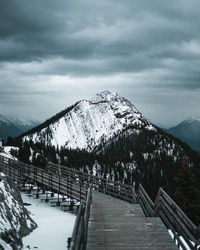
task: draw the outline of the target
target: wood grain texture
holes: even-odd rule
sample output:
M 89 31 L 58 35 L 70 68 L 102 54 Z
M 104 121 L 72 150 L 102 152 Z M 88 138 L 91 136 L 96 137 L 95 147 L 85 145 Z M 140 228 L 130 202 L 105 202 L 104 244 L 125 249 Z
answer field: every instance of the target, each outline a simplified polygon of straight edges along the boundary
M 132 204 L 98 192 L 93 192 L 93 197 L 90 216 L 88 231 L 87 250 L 140 250 L 144 249 L 157 250 L 173 250 L 178 249 L 171 238 L 159 217 L 145 217 L 139 204 Z

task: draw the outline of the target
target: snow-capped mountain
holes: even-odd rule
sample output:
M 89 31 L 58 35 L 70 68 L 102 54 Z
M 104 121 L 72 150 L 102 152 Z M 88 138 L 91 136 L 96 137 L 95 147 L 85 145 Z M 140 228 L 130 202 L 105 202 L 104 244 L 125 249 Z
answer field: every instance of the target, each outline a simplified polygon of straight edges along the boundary
M 40 123 L 39 121 L 31 120 L 26 120 L 16 119 L 12 121 L 15 125 L 17 127 L 18 127 L 21 132 L 25 132 L 36 126 Z
M 178 125 L 167 130 L 166 131 L 171 134 L 185 142 L 191 146 L 195 150 L 200 152 L 200 114 L 196 114 L 196 115 L 191 116 L 187 119 L 178 124 Z
M 28 115 L 20 114 L 20 116 L 16 115 L 6 115 L 6 118 L 14 124 L 21 132 L 21 133 L 25 132 L 38 125 L 41 123 L 41 120 L 39 120 L 30 115 Z
M 195 114 L 191 116 L 187 117 L 189 118 L 185 120 L 189 122 L 195 121 L 196 121 L 196 120 L 200 122 L 200 112 L 199 114 Z
M 22 136 L 24 140 L 32 140 L 35 142 L 44 141 L 51 145 L 75 149 L 83 149 L 91 151 L 102 142 L 106 142 L 115 135 L 120 133 L 130 127 L 134 128 L 135 134 L 142 128 L 149 130 L 157 130 L 128 100 L 115 93 L 112 93 L 105 91 L 96 95 L 95 97 L 88 100 L 83 100 L 78 102 L 74 105 L 66 110 L 63 111 L 39 126 Z
M 17 136 L 26 131 L 27 131 L 36 126 L 40 123 L 28 117 L 23 117 L 19 118 L 7 116 L 0 115 L 0 138 L 2 138 L 6 140 L 8 136 L 12 136 L 13 137 Z

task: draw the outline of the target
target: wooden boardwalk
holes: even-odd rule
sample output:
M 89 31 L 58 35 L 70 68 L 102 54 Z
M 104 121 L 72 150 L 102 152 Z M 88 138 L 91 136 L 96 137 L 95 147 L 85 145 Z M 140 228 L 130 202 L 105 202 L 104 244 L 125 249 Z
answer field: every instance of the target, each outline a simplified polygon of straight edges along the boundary
M 27 183 L 31 192 L 33 185 L 37 184 L 36 197 L 39 198 L 39 191 L 45 192 L 48 190 L 52 197 L 54 192 L 59 194 L 57 198 L 52 200 L 55 205 L 59 206 L 62 200 L 60 196 L 67 196 L 71 201 L 70 208 L 75 201 L 80 201 L 81 203 L 73 232 L 73 236 L 68 239 L 68 249 L 72 250 L 85 249 L 87 238 L 87 230 L 88 231 L 88 243 L 87 250 L 115 250 L 146 249 L 155 250 L 178 249 L 168 233 L 166 228 L 170 229 L 174 236 L 174 240 L 185 250 L 189 249 L 194 250 L 199 249 L 200 235 L 200 225 L 197 227 L 184 213 L 181 209 L 161 187 L 159 190 L 155 202 L 151 200 L 141 184 L 140 184 L 136 194 L 133 186 L 123 184 L 87 174 L 67 167 L 49 163 L 46 169 L 43 169 L 4 157 L 0 155 L 0 170 L 11 177 L 18 184 L 20 188 L 25 189 Z M 89 231 L 87 229 L 90 207 L 92 201 L 91 214 L 89 225 Z M 93 192 L 93 200 L 91 196 L 92 189 L 100 192 Z M 136 201 L 140 204 L 134 205 L 126 201 L 135 203 Z M 45 201 L 49 200 L 47 194 Z M 142 209 L 147 217 L 144 216 Z
M 91 214 L 89 222 L 88 235 L 87 250 L 141 250 L 145 249 L 154 250 L 176 250 L 178 249 L 168 233 L 166 228 L 159 217 L 145 217 L 139 204 L 132 204 L 98 192 L 93 192 L 92 199 Z

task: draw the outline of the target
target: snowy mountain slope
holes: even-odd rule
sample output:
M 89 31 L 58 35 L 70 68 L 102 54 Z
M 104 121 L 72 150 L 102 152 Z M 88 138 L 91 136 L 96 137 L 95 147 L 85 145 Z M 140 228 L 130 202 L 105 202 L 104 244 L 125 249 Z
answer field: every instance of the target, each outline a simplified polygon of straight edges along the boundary
M 37 129 L 31 133 L 25 134 L 23 137 L 24 140 L 32 140 L 35 142 L 44 141 L 51 145 L 75 149 L 83 149 L 91 151 L 102 142 L 107 141 L 115 135 L 130 126 L 135 127 L 135 131 L 143 127 L 149 130 L 157 130 L 129 101 L 124 98 L 119 96 L 115 93 L 112 93 L 105 91 L 98 94 L 93 98 L 89 100 L 84 100 L 80 101 L 73 106 L 61 117 L 53 121 L 44 128 L 41 124 L 42 129 Z
M 14 184 L 8 176 L 6 176 L 2 173 L 0 173 L 0 240 L 0 249 L 21 249 L 22 245 L 22 237 L 27 235 L 37 227 L 36 223 L 30 217 L 28 212 L 25 208 L 20 194 L 18 190 Z

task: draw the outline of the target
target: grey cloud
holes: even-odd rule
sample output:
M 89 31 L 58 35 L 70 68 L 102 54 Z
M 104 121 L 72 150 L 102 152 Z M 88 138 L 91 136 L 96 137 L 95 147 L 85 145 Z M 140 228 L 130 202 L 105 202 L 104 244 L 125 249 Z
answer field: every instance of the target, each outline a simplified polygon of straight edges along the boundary
M 143 104 L 149 104 L 149 114 L 153 108 L 156 114 L 153 119 L 159 115 L 158 101 L 165 106 L 170 105 L 170 101 L 176 106 L 176 98 L 171 96 L 173 91 L 178 91 L 180 98 L 185 96 L 185 90 L 192 99 L 193 91 L 200 92 L 200 76 L 199 72 L 200 64 L 200 17 L 199 13 L 200 5 L 199 0 L 193 0 L 192 3 L 186 0 L 165 1 L 155 0 L 150 1 L 142 0 L 103 0 L 99 1 L 93 0 L 61 0 L 57 1 L 51 0 L 18 1 L 12 0 L 8 1 L 0 0 L 0 85 L 1 89 L 0 96 L 0 112 L 5 109 L 6 102 L 11 106 L 18 103 L 22 105 L 27 105 L 38 112 L 40 103 L 42 113 L 53 102 L 57 103 L 57 107 L 52 108 L 52 112 L 71 104 L 78 99 L 92 95 L 96 92 L 107 88 L 113 91 L 119 91 L 125 96 L 138 103 L 142 110 L 148 113 Z M 195 102 L 191 102 L 190 109 L 194 109 Z M 78 98 L 73 99 L 72 94 Z M 157 98 L 158 94 L 163 98 Z M 194 100 L 198 99 L 195 95 Z M 198 100 L 196 105 L 199 106 Z
M 77 59 L 92 57 L 96 58 L 101 57 L 107 58 L 117 55 L 122 57 L 141 51 L 145 50 L 146 54 L 150 53 L 153 48 L 168 46 L 169 43 L 179 43 L 183 39 L 188 40 L 195 36 L 198 27 L 197 23 L 200 19 L 194 13 L 197 9 L 193 9 L 191 20 L 184 13 L 186 1 L 167 4 L 152 0 L 150 4 L 146 1 L 122 1 L 102 1 L 100 2 L 87 0 L 83 1 L 60 1 L 56 3 L 48 0 L 42 1 L 37 0 L 30 2 L 24 0 L 22 1 L 3 1 L 0 14 L 1 19 L 0 26 L 0 31 L 1 43 L 7 42 L 7 50 L 0 50 L 0 60 L 20 60 L 18 61 L 42 60 L 49 57 L 59 56 L 64 58 Z

